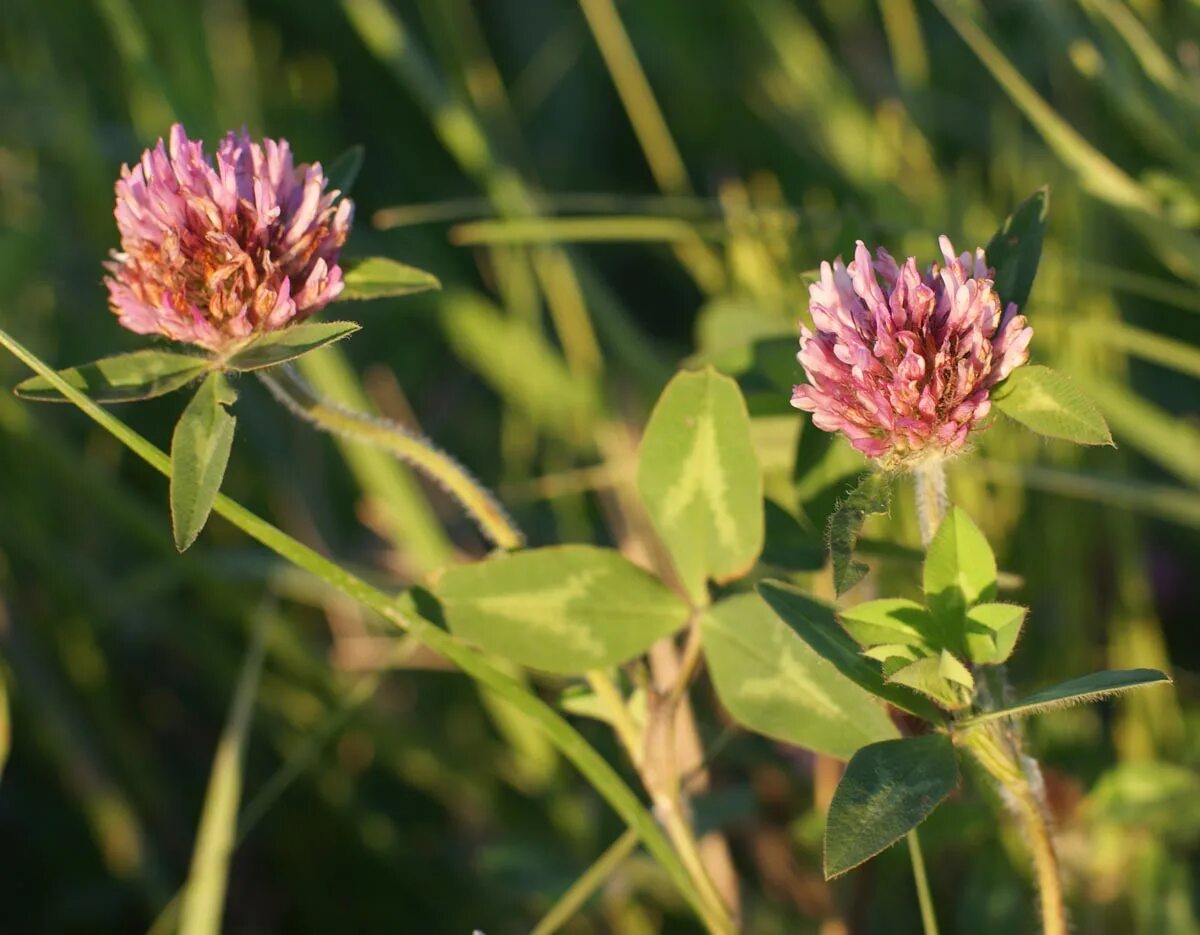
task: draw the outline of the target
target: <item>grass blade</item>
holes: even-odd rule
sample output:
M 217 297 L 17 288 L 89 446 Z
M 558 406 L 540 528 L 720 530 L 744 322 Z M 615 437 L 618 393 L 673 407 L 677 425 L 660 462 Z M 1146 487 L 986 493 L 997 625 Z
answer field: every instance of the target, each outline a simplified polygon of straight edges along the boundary
M 237 833 L 237 818 L 242 785 L 242 761 L 251 724 L 254 702 L 265 651 L 265 638 L 272 617 L 264 611 L 256 622 L 251 644 L 246 653 L 227 721 L 214 756 L 186 889 L 183 898 L 179 928 L 180 935 L 215 935 L 220 932 L 230 863 Z

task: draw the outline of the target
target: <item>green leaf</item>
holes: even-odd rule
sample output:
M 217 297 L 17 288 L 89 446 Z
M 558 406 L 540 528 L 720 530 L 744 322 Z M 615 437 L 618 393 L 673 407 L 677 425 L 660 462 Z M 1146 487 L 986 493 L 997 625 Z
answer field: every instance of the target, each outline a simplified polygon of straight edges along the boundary
M 644 652 L 652 643 L 682 627 L 689 615 L 685 603 L 659 581 L 612 550 L 580 545 L 568 545 L 495 556 L 483 562 L 451 568 L 438 582 L 436 592 L 452 632 L 516 663 L 547 672 L 570 675 L 618 665 Z
M 988 264 L 995 269 L 994 287 L 997 294 L 1005 305 L 1011 301 L 1024 311 L 1036 275 L 1043 243 L 1049 204 L 1049 190 L 1044 186 L 1019 205 L 993 236 L 985 248 Z
M 959 721 L 962 726 L 978 724 L 1006 717 L 1025 717 L 1062 707 L 1099 700 L 1108 696 L 1145 685 L 1160 683 L 1171 683 L 1171 679 L 1159 670 L 1141 668 L 1128 670 L 1106 670 L 1064 682 L 1030 695 L 1013 705 L 1003 709 L 981 713 Z
M 211 361 L 204 357 L 184 353 L 147 349 L 100 359 L 90 363 L 58 371 L 58 375 L 74 388 L 100 403 L 123 403 L 153 398 L 181 388 L 210 369 Z M 13 391 L 20 397 L 36 401 L 65 402 L 65 397 L 43 376 L 34 376 L 18 384 Z
M 837 623 L 833 609 L 814 600 L 790 585 L 777 581 L 763 581 L 757 588 L 759 594 L 785 623 L 818 654 L 831 663 L 845 676 L 870 693 L 910 713 L 935 722 L 943 719 L 939 711 L 924 698 L 901 686 L 887 684 L 879 668 L 864 657 L 855 643 Z
M 1086 445 L 1114 445 L 1112 437 L 1104 417 L 1089 398 L 1066 376 L 1045 366 L 1028 364 L 1015 369 L 991 394 L 992 401 L 1001 412 L 1037 433 Z
M 338 189 L 343 195 L 348 195 L 356 181 L 362 167 L 365 156 L 365 148 L 361 145 L 355 145 L 350 147 L 337 156 L 329 165 L 325 172 L 329 189 Z
M 738 578 L 752 568 L 762 549 L 764 533 L 763 491 L 760 467 L 753 448 L 749 419 L 742 395 L 733 380 L 710 369 L 678 373 L 665 388 L 652 413 L 638 452 L 637 485 L 652 521 L 689 595 L 697 605 L 707 602 L 707 578 L 723 582 Z
M 831 802 L 826 824 L 824 851 L 824 873 L 827 880 L 848 872 L 883 851 L 925 820 L 954 789 L 958 781 L 958 770 L 953 744 L 945 734 L 934 734 L 875 743 L 859 750 L 850 761 Z
M 261 335 L 225 361 L 225 366 L 236 371 L 250 371 L 270 367 L 296 358 L 330 344 L 339 341 L 360 330 L 360 325 L 352 322 L 337 321 L 333 322 L 304 323 Z
M 929 610 L 914 601 L 898 598 L 886 598 L 866 602 L 838 611 L 837 615 L 844 629 L 861 645 L 865 647 L 888 643 L 899 643 L 928 649 L 935 641 L 934 626 Z
M 1024 606 L 1002 603 L 984 603 L 971 608 L 967 613 L 967 627 L 965 635 L 967 654 L 974 664 L 1003 664 L 1011 655 L 1021 631 L 1027 612 Z
M 844 760 L 865 744 L 896 737 L 897 731 L 880 704 L 798 636 L 758 594 L 740 594 L 716 604 L 702 618 L 702 639 L 705 658 L 719 697 L 735 720 L 753 731 Z
M 343 264 L 344 289 L 338 297 L 338 301 L 375 299 L 397 297 L 441 288 L 440 281 L 430 273 L 384 257 L 373 257 Z
M 173 433 L 171 451 L 170 507 L 175 544 L 180 553 L 190 547 L 204 527 L 217 495 L 228 461 L 237 420 L 224 408 L 234 402 L 236 395 L 220 372 L 208 376 L 182 414 Z
M 833 568 L 835 591 L 839 596 L 859 582 L 869 570 L 866 565 L 853 559 L 854 548 L 866 518 L 869 514 L 886 512 L 889 508 L 892 491 L 892 475 L 882 472 L 872 472 L 865 475 L 838 505 L 830 517 L 828 536 Z
M 970 703 L 970 692 L 963 692 L 964 682 L 972 681 L 970 674 L 952 654 L 944 651 L 937 655 L 925 656 L 889 672 L 886 681 L 908 687 L 927 696 L 949 710 L 958 710 Z
M 966 610 L 978 602 L 991 599 L 995 595 L 997 571 L 994 555 L 984 535 L 964 511 L 955 506 L 946 515 L 928 548 L 924 568 L 923 586 L 929 609 L 942 628 L 945 638 L 940 644 L 957 649 L 961 647 Z

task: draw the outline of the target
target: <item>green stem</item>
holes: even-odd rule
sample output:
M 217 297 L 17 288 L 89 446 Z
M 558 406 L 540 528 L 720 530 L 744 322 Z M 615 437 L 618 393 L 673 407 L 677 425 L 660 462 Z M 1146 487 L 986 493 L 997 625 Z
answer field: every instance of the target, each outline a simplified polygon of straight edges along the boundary
M 998 785 L 1007 806 L 1020 823 L 1032 856 L 1040 903 L 1043 935 L 1067 935 L 1068 928 L 1063 889 L 1049 817 L 1046 810 L 1037 763 L 1021 752 L 1014 737 L 997 724 L 967 730 L 962 736 L 963 742 Z
M 532 930 L 531 935 L 552 935 L 568 922 L 635 849 L 640 839 L 634 830 L 627 830 L 578 878 Z
M 461 464 L 427 440 L 392 420 L 364 415 L 322 399 L 289 364 L 257 374 L 277 400 L 299 417 L 327 432 L 384 449 L 425 474 L 450 494 L 477 523 L 482 533 L 498 547 L 509 550 L 522 547 L 524 540 L 522 533 L 493 496 Z
M 939 932 L 930 888 L 925 865 L 917 831 L 915 829 L 907 833 L 907 840 L 913 871 L 915 885 L 917 891 L 924 935 L 938 935 Z
M 400 630 L 405 631 L 510 702 L 533 721 L 632 829 L 636 830 L 650 853 L 655 857 L 694 911 L 702 918 L 707 910 L 689 875 L 661 829 L 630 788 L 596 750 L 550 706 L 480 653 L 419 616 L 407 616 L 399 610 L 393 597 L 377 589 L 280 530 L 225 495 L 217 495 L 214 511 L 267 548 L 354 600 L 374 610 Z M 54 370 L 1 329 L 0 344 L 42 377 L 93 420 L 161 474 L 170 477 L 171 465 L 167 455 L 61 378 Z

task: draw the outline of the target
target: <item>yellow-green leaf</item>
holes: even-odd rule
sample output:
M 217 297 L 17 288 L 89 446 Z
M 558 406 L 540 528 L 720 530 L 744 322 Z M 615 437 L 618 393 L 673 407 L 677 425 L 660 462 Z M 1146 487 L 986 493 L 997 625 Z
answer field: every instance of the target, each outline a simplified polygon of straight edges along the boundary
M 866 744 L 897 737 L 898 733 L 879 701 L 848 678 L 793 631 L 758 594 L 740 594 L 716 604 L 702 618 L 702 637 L 705 659 L 721 701 L 736 721 L 756 732 L 845 760 Z
M 638 453 L 638 485 L 644 502 L 659 535 L 671 555 L 674 566 L 694 603 L 707 602 L 707 579 L 725 582 L 744 575 L 755 563 L 763 546 L 764 516 L 762 479 L 751 436 L 750 423 L 743 397 L 733 380 L 709 368 L 699 371 L 678 373 L 663 391 L 652 414 Z
M 1024 365 L 1013 371 L 991 394 L 992 401 L 1001 412 L 1039 434 L 1087 445 L 1112 445 L 1113 441 L 1107 423 L 1093 402 L 1065 375 L 1041 365 Z
M 613 550 L 581 545 L 568 545 L 495 556 L 485 561 L 453 568 L 440 579 L 435 589 L 451 632 L 511 661 L 547 672 L 571 675 L 618 665 L 643 652 L 654 642 L 682 627 L 689 613 L 684 602 L 649 573 L 637 567 Z

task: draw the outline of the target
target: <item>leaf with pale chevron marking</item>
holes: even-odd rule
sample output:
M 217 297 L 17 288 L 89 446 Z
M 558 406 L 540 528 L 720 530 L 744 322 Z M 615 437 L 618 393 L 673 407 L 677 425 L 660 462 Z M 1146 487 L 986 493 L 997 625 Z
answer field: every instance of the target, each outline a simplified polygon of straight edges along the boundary
M 670 553 L 676 570 L 694 603 L 706 603 L 708 578 L 723 582 L 743 576 L 756 562 L 763 545 L 764 514 L 761 472 L 753 447 L 749 418 L 742 394 L 733 380 L 709 368 L 699 371 L 678 373 L 662 393 L 650 419 L 638 455 L 638 487 L 657 532 Z
M 702 639 L 705 659 L 721 701 L 736 721 L 756 732 L 838 758 L 847 759 L 864 745 L 899 737 L 882 704 L 801 639 L 757 593 L 730 597 L 711 608 L 702 619 Z
M 685 603 L 655 578 L 612 550 L 576 544 L 499 555 L 482 562 L 453 568 L 440 579 L 436 588 L 450 631 L 516 663 L 548 672 L 571 675 L 621 664 L 647 650 L 652 643 L 682 627 L 689 613 Z

